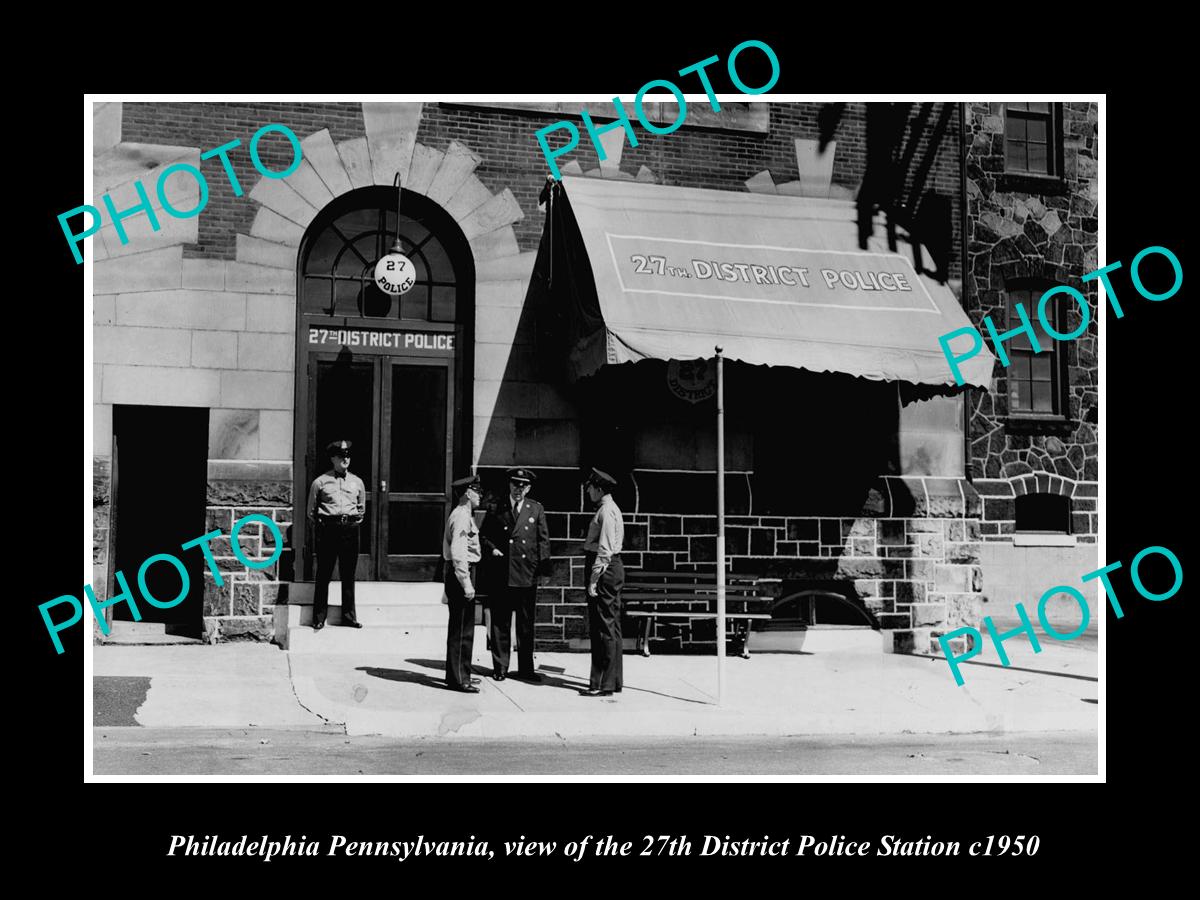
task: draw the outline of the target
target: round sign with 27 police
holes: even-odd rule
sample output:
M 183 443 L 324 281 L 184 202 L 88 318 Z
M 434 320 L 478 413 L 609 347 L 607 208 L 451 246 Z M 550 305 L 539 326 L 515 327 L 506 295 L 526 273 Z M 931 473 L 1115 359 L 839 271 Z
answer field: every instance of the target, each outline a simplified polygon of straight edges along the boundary
M 415 282 L 415 267 L 409 258 L 400 253 L 389 253 L 379 260 L 375 268 L 375 281 L 378 287 L 387 294 L 395 296 L 404 294 L 411 289 Z

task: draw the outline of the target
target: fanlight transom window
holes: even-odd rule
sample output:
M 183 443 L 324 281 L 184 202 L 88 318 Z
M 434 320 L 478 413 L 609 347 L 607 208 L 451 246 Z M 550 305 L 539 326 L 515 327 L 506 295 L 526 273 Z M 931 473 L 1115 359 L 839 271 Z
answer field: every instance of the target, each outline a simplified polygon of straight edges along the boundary
M 395 298 L 380 290 L 373 280 L 376 261 L 391 251 L 396 235 L 397 212 L 379 205 L 351 209 L 338 215 L 307 239 L 301 267 L 301 302 L 305 314 L 338 317 L 356 317 L 443 322 L 455 322 L 456 286 L 454 269 L 450 257 L 442 243 L 422 222 L 404 215 L 400 219 L 400 240 L 402 251 L 415 266 L 415 283 L 407 293 Z

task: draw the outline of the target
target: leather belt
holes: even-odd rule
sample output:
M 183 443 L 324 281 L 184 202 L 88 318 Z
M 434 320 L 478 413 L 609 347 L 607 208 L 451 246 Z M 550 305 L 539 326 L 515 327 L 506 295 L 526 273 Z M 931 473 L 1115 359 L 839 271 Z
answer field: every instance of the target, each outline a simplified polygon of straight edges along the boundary
M 358 524 L 358 515 L 318 515 L 317 520 L 319 524 Z

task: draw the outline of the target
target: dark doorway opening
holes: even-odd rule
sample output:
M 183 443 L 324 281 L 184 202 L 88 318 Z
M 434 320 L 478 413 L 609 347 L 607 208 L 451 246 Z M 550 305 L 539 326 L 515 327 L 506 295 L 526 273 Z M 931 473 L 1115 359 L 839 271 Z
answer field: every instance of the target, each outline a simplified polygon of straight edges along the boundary
M 113 410 L 113 543 L 111 572 L 122 571 L 144 622 L 165 624 L 167 633 L 199 637 L 202 631 L 205 562 L 197 547 L 184 552 L 180 546 L 205 534 L 207 474 L 208 408 L 117 406 Z M 136 578 L 143 561 L 157 554 L 172 554 L 181 560 L 189 573 L 189 589 L 182 601 L 166 610 L 144 601 Z M 146 587 L 156 599 L 167 603 L 180 593 L 180 573 L 167 561 L 152 564 L 146 573 Z M 134 621 L 129 605 L 123 602 L 111 608 L 115 621 Z M 121 589 L 110 574 L 109 597 Z

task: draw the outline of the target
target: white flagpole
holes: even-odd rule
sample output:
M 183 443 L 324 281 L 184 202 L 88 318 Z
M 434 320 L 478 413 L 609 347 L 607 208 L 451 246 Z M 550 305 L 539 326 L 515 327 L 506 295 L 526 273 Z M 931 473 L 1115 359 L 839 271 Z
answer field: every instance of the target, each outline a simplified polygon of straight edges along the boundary
M 716 633 L 718 666 L 717 673 L 717 706 L 723 705 L 724 697 L 726 650 L 726 586 L 725 563 L 725 495 L 724 482 L 725 474 L 724 441 L 723 376 L 722 346 L 716 346 L 717 462 L 717 516 L 718 520 L 716 549 L 717 585 L 717 610 Z

